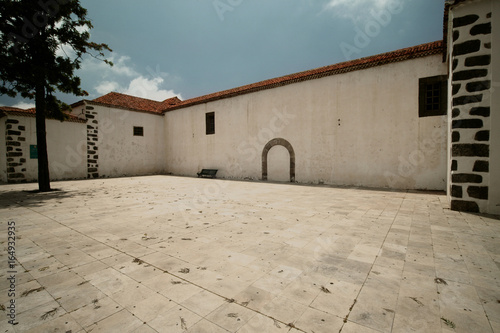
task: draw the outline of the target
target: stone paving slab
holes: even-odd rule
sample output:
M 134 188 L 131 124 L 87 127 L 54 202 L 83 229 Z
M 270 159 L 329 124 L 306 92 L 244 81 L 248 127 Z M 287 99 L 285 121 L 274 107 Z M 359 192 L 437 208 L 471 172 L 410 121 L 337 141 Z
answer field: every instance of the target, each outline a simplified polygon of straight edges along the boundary
M 446 197 L 439 193 L 408 192 L 254 182 L 246 182 L 164 176 L 57 182 L 51 183 L 58 191 L 34 194 L 37 184 L 0 185 L 0 332 L 239 332 L 343 332 L 500 332 L 500 220 L 496 217 L 450 211 Z M 15 243 L 9 248 L 9 226 L 15 226 Z M 17 260 L 9 267 L 9 251 L 14 251 Z M 16 326 L 8 323 L 11 311 L 15 316 Z M 15 311 L 9 308 L 14 300 Z

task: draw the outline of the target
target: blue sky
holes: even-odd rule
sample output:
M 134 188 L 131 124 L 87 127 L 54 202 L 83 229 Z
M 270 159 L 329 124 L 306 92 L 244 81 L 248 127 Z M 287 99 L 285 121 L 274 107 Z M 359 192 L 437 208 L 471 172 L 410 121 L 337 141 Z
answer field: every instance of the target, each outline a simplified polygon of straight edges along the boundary
M 114 51 L 107 55 L 116 65 L 110 67 L 90 57 L 84 58 L 83 67 L 78 73 L 82 80 L 82 87 L 91 94 L 86 99 L 92 99 L 112 91 L 116 91 L 155 100 L 162 100 L 174 96 L 186 99 L 275 77 L 442 39 L 444 0 L 144 0 L 81 0 L 82 6 L 88 9 L 88 16 L 93 22 L 92 41 L 108 43 Z M 34 101 L 0 96 L 0 105 L 27 107 Z M 72 104 L 83 98 L 75 96 L 57 95 L 62 101 Z

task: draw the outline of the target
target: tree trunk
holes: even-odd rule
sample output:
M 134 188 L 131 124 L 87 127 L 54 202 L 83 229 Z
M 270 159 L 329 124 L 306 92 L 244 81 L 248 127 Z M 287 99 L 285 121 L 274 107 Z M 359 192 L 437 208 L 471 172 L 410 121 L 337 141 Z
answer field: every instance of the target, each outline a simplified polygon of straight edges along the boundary
M 35 99 L 36 107 L 36 127 L 37 139 L 38 161 L 38 178 L 39 190 L 42 192 L 47 192 L 51 190 L 50 185 L 49 167 L 47 150 L 46 135 L 45 110 L 45 88 L 44 84 L 40 83 L 36 87 L 36 101 Z

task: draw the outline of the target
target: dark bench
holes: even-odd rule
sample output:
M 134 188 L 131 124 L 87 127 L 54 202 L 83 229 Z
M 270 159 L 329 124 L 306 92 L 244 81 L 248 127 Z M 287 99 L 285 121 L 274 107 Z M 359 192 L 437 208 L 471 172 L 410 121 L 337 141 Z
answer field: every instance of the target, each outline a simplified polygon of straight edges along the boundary
M 216 174 L 218 170 L 219 169 L 202 169 L 201 172 L 197 173 L 198 177 L 215 178 Z

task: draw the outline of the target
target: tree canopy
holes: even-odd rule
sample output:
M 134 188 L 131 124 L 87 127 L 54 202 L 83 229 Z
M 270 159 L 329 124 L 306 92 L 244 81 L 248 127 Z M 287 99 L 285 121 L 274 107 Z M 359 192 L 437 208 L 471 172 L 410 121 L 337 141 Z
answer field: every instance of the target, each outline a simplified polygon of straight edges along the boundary
M 39 183 L 41 192 L 50 190 L 48 171 L 48 161 L 43 161 L 46 157 L 45 116 L 63 120 L 64 112 L 70 108 L 56 98 L 55 93 L 57 91 L 78 96 L 85 96 L 89 94 L 81 88 L 81 80 L 74 72 L 81 68 L 82 57 L 86 54 L 97 58 L 111 65 L 113 64 L 104 58 L 104 52 L 112 50 L 105 44 L 91 42 L 89 30 L 93 27 L 91 22 L 87 17 L 87 10 L 81 6 L 79 0 L 0 0 L 0 93 L 15 97 L 19 94 L 24 98 L 34 99 L 36 104 L 37 124 L 37 139 L 39 159 Z

